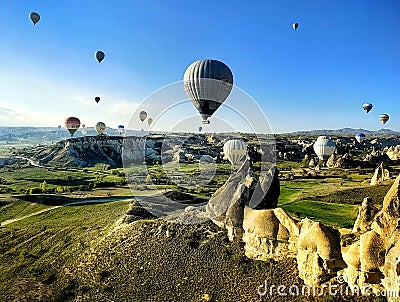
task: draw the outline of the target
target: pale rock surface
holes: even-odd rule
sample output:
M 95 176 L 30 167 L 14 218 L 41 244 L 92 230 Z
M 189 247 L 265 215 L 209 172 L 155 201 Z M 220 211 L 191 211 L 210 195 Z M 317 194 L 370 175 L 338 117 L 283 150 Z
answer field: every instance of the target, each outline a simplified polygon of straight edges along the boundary
M 342 258 L 340 244 L 340 232 L 332 228 L 324 225 L 318 222 L 314 222 L 308 219 L 303 220 L 298 241 L 297 262 L 298 263 L 299 275 L 307 285 L 318 285 L 326 281 L 335 276 L 337 271 L 343 269 L 346 265 Z
M 386 180 L 390 179 L 390 174 L 388 170 L 386 169 L 385 168 L 383 162 L 376 168 L 376 169 L 372 178 L 371 179 L 370 185 L 376 185 Z
M 365 197 L 362 204 L 358 209 L 358 213 L 357 218 L 354 224 L 353 231 L 354 232 L 363 232 L 367 231 L 371 229 L 371 225 L 376 214 L 377 214 L 378 210 L 373 204 L 371 198 L 367 197 Z

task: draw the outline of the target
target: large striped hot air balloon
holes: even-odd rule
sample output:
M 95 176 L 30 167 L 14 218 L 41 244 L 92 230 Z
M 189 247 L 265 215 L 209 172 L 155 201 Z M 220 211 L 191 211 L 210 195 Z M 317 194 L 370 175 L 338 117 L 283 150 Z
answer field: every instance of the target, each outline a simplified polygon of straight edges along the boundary
M 231 71 L 227 65 L 217 60 L 201 60 L 193 63 L 187 68 L 184 74 L 184 87 L 186 93 L 202 117 L 203 119 L 203 124 L 209 124 L 208 120 L 226 99 L 229 95 L 233 86 L 233 76 Z

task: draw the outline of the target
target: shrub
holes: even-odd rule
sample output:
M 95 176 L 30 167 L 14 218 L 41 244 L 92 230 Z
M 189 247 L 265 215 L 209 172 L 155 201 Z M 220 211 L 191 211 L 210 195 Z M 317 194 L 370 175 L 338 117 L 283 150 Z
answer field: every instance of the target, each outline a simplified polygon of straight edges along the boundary
M 47 190 L 47 182 L 45 180 L 40 184 L 40 188 L 42 189 L 42 192 L 46 192 Z
M 38 187 L 34 187 L 29 189 L 29 194 L 39 194 L 43 192 L 42 189 L 43 188 Z

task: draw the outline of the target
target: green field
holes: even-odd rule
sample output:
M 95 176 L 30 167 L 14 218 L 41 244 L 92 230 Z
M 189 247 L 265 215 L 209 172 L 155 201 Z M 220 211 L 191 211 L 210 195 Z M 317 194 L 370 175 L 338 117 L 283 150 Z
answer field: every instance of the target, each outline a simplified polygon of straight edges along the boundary
M 60 293 L 64 293 L 67 282 L 58 279 L 63 266 L 72 261 L 87 249 L 96 245 L 111 231 L 118 218 L 126 212 L 129 206 L 129 201 L 119 201 L 102 204 L 60 207 L 7 225 L 0 228 L 0 266 L 1 272 L 0 279 L 0 292 L 7 293 L 18 291 L 18 285 L 14 281 L 26 279 L 33 283 L 42 283 L 54 289 Z M 26 209 L 32 206 L 27 202 L 17 202 L 13 211 L 17 213 L 20 209 Z M 0 213 L 0 222 L 10 218 L 9 213 Z
M 64 301 L 73 297 L 78 292 L 85 292 L 85 286 L 78 282 L 75 275 L 68 270 L 81 264 L 87 260 L 81 258 L 92 250 L 101 250 L 103 242 L 107 241 L 118 220 L 126 213 L 130 206 L 130 200 L 121 200 L 108 203 L 57 207 L 25 201 L 17 198 L 18 192 L 25 193 L 32 187 L 40 187 L 44 180 L 49 191 L 61 187 L 70 189 L 61 196 L 80 198 L 124 196 L 145 196 L 173 190 L 208 199 L 229 177 L 230 169 L 229 165 L 221 165 L 210 184 L 204 188 L 191 189 L 166 181 L 165 172 L 161 166 L 155 165 L 149 169 L 149 174 L 153 179 L 150 184 L 145 181 L 129 186 L 123 183 L 124 169 L 108 170 L 108 166 L 100 166 L 79 171 L 63 171 L 23 166 L 17 169 L 2 169 L 3 187 L 12 186 L 14 197 L 9 194 L 0 194 L 0 222 L 7 223 L 0 227 L 0 291 L 8 302 L 14 298 L 34 295 L 39 296 L 41 300 Z M 369 177 L 354 171 L 332 171 L 332 175 L 326 177 L 299 179 L 281 181 L 281 192 L 278 205 L 292 216 L 301 219 L 306 217 L 339 228 L 352 228 L 357 212 L 357 207 L 366 195 L 371 196 L 379 207 L 392 181 L 372 187 L 365 180 Z M 199 176 L 199 165 L 189 164 L 183 166 L 183 171 L 188 178 Z M 94 278 L 100 282 L 101 290 L 107 292 L 110 285 L 102 285 L 102 278 L 110 272 L 105 269 L 95 273 Z M 244 265 L 246 270 L 257 270 L 259 265 L 255 262 L 242 261 L 237 265 Z M 149 230 L 149 236 L 160 236 L 160 230 Z M 340 177 L 340 173 L 346 173 L 346 177 Z M 230 250 L 234 247 L 226 245 L 226 249 Z M 139 173 L 132 168 L 131 173 Z M 182 238 L 184 244 L 189 239 Z M 110 262 L 115 255 L 110 254 Z M 235 255 L 240 259 L 245 256 Z

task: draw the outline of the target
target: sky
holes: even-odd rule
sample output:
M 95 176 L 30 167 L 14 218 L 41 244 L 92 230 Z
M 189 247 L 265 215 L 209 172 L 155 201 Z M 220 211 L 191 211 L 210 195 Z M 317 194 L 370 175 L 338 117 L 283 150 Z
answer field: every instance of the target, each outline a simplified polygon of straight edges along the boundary
M 387 128 L 400 131 L 400 28 L 399 24 L 400 4 L 399 0 L 346 0 L 324 1 L 319 0 L 201 1 L 135 1 L 127 0 L 102 1 L 60 0 L 22 1 L 0 0 L 0 126 L 62 126 L 66 116 L 76 116 L 89 127 L 101 120 L 114 129 L 120 124 L 141 127 L 136 112 L 158 91 L 168 91 L 165 87 L 172 85 L 183 88 L 175 83 L 182 80 L 186 68 L 195 61 L 203 59 L 216 59 L 222 61 L 232 70 L 235 86 L 247 95 L 244 99 L 228 97 L 223 106 L 215 112 L 208 130 L 217 130 L 218 121 L 224 121 L 236 131 L 247 131 L 247 127 L 235 126 L 235 116 L 228 117 L 224 115 L 230 105 L 242 103 L 236 111 L 246 108 L 248 100 L 256 104 L 268 122 L 265 131 L 277 133 L 316 129 L 361 128 L 372 130 Z M 158 117 L 149 112 L 155 130 L 173 129 L 181 121 L 191 119 L 197 128 L 202 119 L 190 102 L 186 102 L 182 107 Z M 28 17 L 31 11 L 41 14 L 41 20 L 34 26 Z M 105 51 L 106 57 L 99 65 L 93 54 L 98 50 Z M 362 109 L 363 102 L 370 102 L 375 106 L 367 115 Z M 383 113 L 391 115 L 386 125 L 380 124 L 378 116 Z M 295 21 L 300 25 L 295 32 L 291 26 Z M 94 96 L 101 96 L 101 100 L 97 105 Z M 253 114 L 246 111 L 247 118 Z

